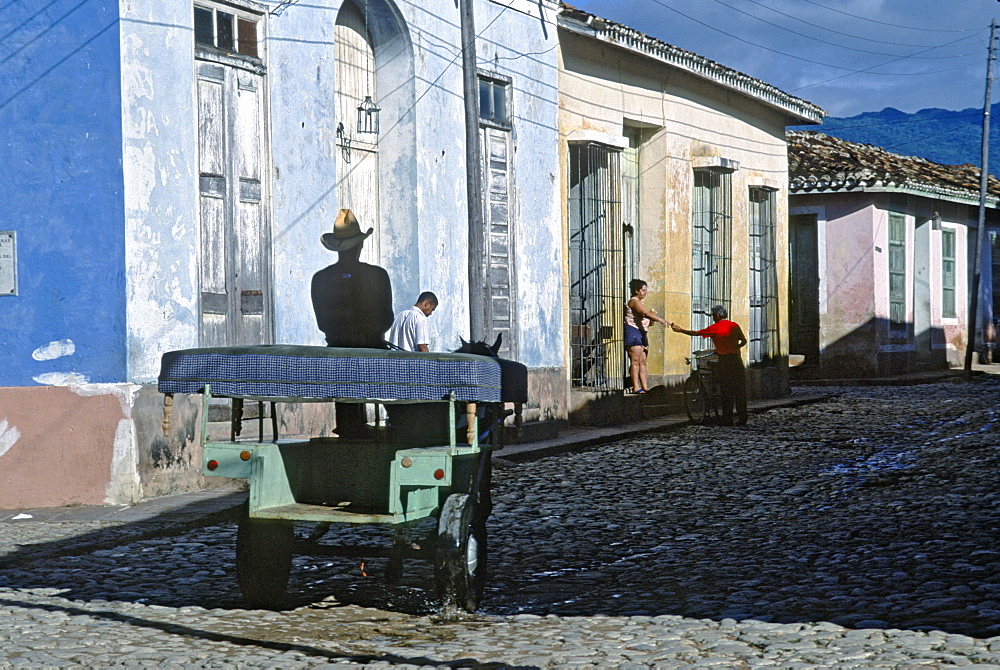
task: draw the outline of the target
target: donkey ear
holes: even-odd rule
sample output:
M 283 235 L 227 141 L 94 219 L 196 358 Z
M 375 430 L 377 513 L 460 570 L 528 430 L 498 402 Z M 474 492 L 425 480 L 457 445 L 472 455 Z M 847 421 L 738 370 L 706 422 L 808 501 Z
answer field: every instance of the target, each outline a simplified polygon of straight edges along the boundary
M 502 333 L 499 333 L 494 343 L 490 348 L 496 356 L 501 346 L 502 338 Z

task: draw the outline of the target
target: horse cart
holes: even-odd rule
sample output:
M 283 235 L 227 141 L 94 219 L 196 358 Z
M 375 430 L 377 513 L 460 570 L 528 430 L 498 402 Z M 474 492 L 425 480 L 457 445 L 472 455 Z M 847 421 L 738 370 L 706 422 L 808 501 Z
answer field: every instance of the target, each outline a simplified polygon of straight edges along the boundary
M 165 431 L 169 428 L 173 394 L 202 394 L 201 431 L 204 475 L 250 480 L 248 500 L 239 523 L 236 546 L 236 572 L 243 597 L 254 607 L 278 607 L 284 600 L 294 555 L 388 557 L 386 576 L 391 582 L 400 579 L 406 558 L 433 559 L 436 591 L 444 607 L 474 611 L 484 588 L 487 548 L 486 521 L 490 511 L 490 452 L 502 444 L 503 420 L 526 399 L 526 368 L 518 363 L 480 355 L 279 345 L 178 350 L 163 355 L 158 387 L 165 396 Z M 389 421 L 365 425 L 364 435 L 281 438 L 279 412 L 288 410 L 286 404 L 312 402 L 384 404 Z M 333 524 L 377 524 L 392 530 L 392 542 L 376 546 L 338 546 L 319 542 Z M 228 440 L 209 439 L 207 420 L 211 410 L 220 402 L 231 403 L 232 424 Z M 243 435 L 244 402 L 258 402 L 257 438 Z M 429 541 L 413 542 L 410 530 L 430 516 L 438 521 Z M 315 524 L 307 537 L 295 534 L 295 523 Z M 270 435 L 265 439 L 264 415 L 270 407 Z M 508 401 L 516 408 L 505 412 Z

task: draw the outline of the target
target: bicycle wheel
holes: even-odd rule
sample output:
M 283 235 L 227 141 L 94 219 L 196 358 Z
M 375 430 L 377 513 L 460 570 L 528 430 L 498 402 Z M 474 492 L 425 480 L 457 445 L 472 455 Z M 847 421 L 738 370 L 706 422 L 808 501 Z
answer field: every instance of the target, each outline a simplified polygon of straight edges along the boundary
M 683 390 L 685 409 L 688 416 L 691 421 L 697 424 L 701 424 L 705 423 L 708 414 L 707 407 L 707 395 L 700 375 L 696 374 L 692 374 L 685 382 Z
M 704 383 L 705 397 L 705 423 L 719 424 L 723 424 L 722 405 L 722 395 L 720 386 L 713 373 Z

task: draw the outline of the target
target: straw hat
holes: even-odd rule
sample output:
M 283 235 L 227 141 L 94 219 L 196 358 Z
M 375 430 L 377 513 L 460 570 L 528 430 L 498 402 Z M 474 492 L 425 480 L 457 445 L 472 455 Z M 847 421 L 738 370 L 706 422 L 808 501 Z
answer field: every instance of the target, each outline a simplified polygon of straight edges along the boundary
M 321 236 L 322 244 L 328 249 L 339 252 L 353 248 L 364 241 L 374 231 L 371 227 L 366 233 L 362 233 L 356 217 L 350 209 L 341 209 L 334 224 L 333 232 L 325 233 Z

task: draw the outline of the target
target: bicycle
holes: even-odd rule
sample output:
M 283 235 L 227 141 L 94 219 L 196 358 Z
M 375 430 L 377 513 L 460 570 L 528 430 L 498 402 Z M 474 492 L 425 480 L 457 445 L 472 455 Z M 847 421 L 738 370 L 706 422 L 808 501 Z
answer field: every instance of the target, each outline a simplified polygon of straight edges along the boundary
M 696 424 L 704 424 L 717 419 L 721 416 L 721 395 L 718 383 L 715 377 L 715 368 L 718 362 L 718 356 L 713 349 L 695 351 L 691 356 L 685 357 L 686 363 L 692 366 L 692 372 L 684 384 L 683 391 L 685 410 L 690 420 Z

